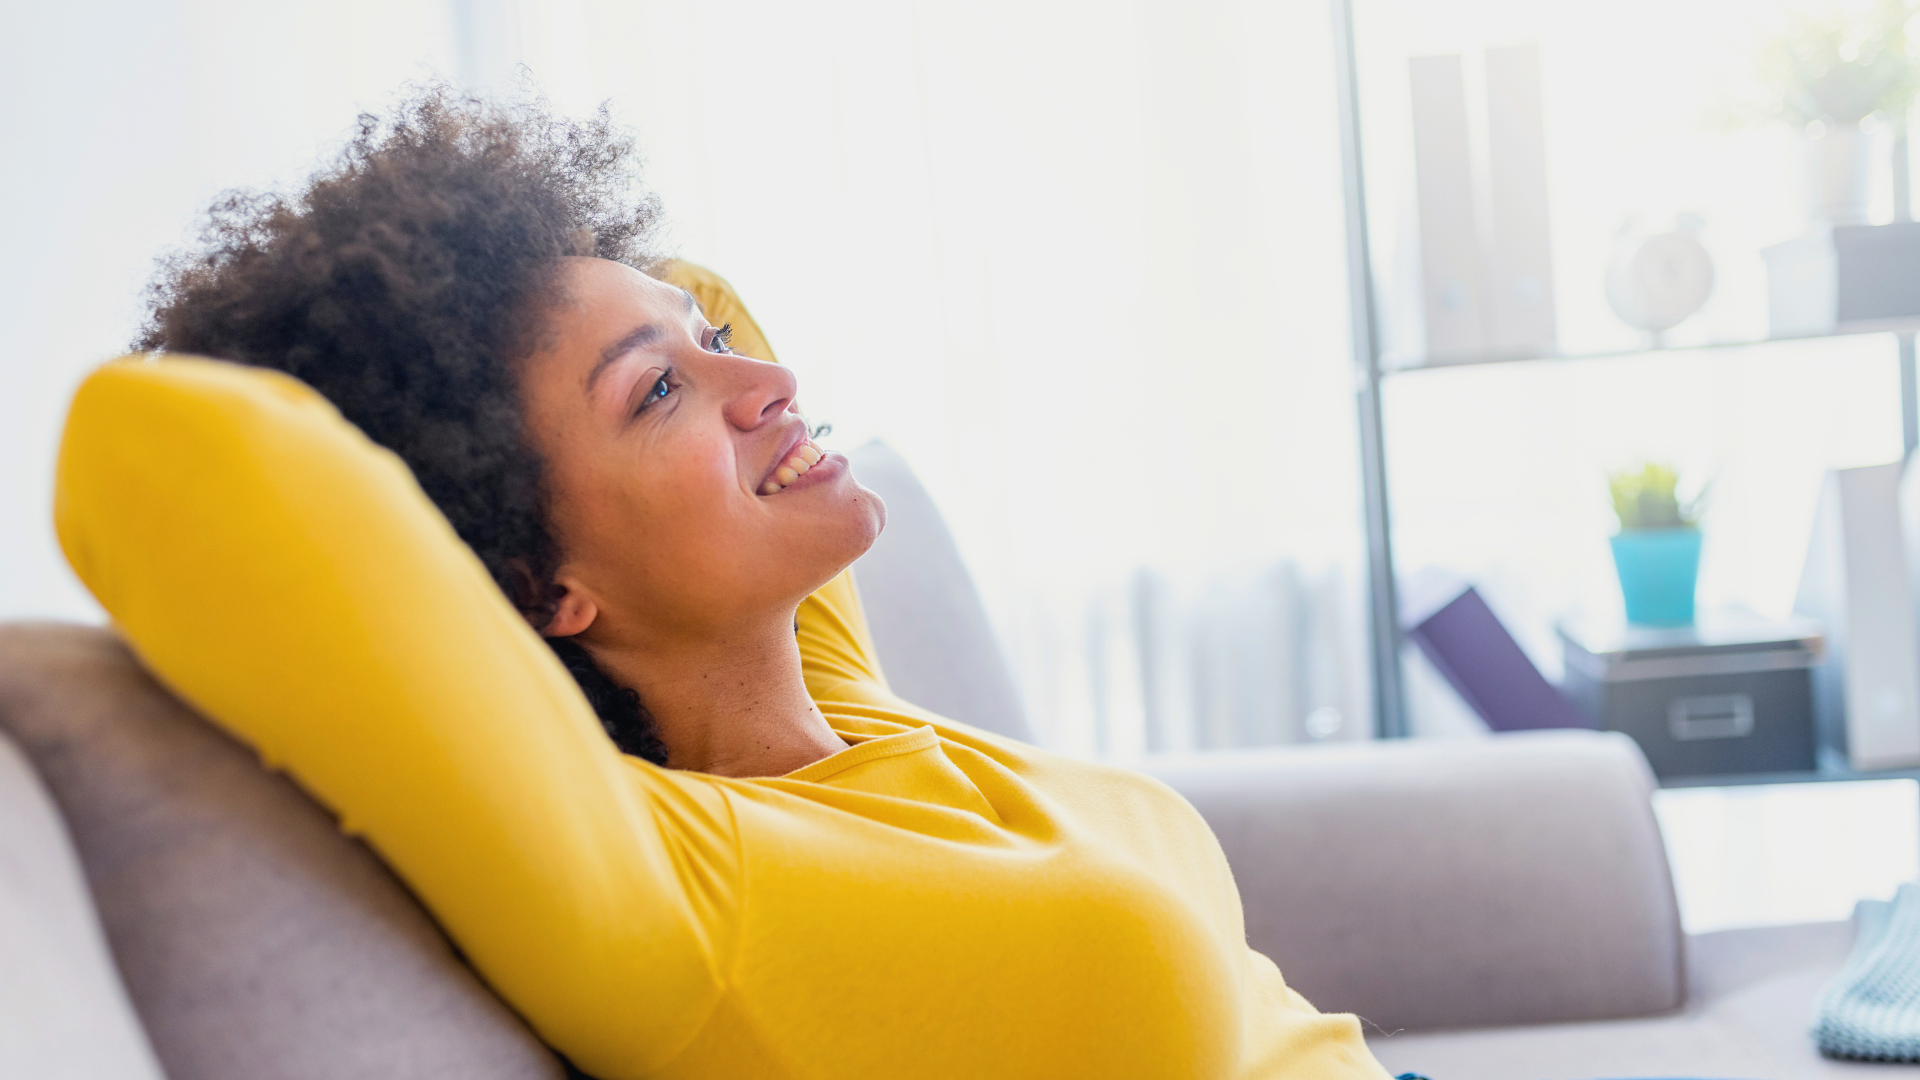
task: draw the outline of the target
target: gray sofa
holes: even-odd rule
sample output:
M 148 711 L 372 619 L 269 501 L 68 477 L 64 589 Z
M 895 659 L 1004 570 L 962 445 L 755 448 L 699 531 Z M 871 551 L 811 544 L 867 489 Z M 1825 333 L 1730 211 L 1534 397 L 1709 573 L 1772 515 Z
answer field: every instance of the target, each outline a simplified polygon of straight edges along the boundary
M 342 835 L 324 810 L 152 683 L 111 635 L 93 628 L 43 624 L 0 627 L 0 1076 L 195 1080 L 561 1077 L 564 1067 L 467 969 L 418 904 L 365 846 Z M 1157 762 L 1152 770 L 1191 800 L 1219 835 L 1241 887 L 1250 943 L 1273 957 L 1295 987 L 1325 1009 L 1358 1012 L 1387 1068 L 1451 1080 L 1696 1076 L 1767 1080 L 1913 1069 L 1822 1061 L 1804 1034 L 1816 993 L 1851 945 L 1846 923 L 1686 936 L 1681 931 L 1643 759 L 1630 741 L 1596 733 L 1556 733 L 1461 742 L 1353 744 Z M 1031 736 L 1009 673 L 954 545 L 932 504 L 899 457 L 875 443 L 856 453 L 857 473 L 889 501 L 889 530 L 856 569 L 885 671 L 901 694 L 947 715 L 1016 737 Z

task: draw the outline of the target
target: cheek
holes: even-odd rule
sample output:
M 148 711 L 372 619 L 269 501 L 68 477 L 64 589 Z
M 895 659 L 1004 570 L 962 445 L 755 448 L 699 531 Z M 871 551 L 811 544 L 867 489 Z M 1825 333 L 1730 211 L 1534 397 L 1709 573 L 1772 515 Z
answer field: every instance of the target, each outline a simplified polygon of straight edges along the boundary
M 743 495 L 733 449 L 726 439 L 686 437 L 639 463 L 632 475 L 630 489 L 638 501 L 645 503 L 656 527 L 684 534 L 689 542 L 698 542 L 700 531 L 722 527 L 739 518 L 749 502 Z
M 643 558 L 649 566 L 673 565 L 683 571 L 712 562 L 740 531 L 746 506 L 730 447 L 721 441 L 684 438 L 651 448 L 647 453 L 610 452 L 597 464 L 584 511 L 594 519 L 593 530 L 602 561 L 630 567 Z

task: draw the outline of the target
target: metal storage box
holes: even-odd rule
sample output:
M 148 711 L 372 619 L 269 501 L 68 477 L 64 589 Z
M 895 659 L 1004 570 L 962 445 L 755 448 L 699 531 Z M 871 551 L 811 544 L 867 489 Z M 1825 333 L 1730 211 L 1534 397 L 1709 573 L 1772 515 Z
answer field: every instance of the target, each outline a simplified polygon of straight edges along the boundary
M 1639 743 L 1659 778 L 1814 770 L 1818 760 L 1810 670 L 1821 661 L 1825 645 L 1818 625 L 1808 620 L 1770 621 L 1743 610 L 1704 613 L 1694 626 L 1658 628 L 1572 621 L 1559 626 L 1566 668 L 1563 690 L 1599 727 L 1628 734 Z

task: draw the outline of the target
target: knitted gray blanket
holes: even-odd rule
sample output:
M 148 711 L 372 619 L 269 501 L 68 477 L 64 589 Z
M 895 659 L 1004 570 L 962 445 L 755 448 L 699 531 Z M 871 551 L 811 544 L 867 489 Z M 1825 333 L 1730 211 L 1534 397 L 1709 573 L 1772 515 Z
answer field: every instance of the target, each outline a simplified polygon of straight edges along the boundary
M 1892 1062 L 1920 1062 L 1920 884 L 1903 884 L 1892 901 L 1860 901 L 1855 910 L 1857 937 L 1851 956 L 1823 994 L 1811 1032 L 1821 1053 L 1831 1057 Z

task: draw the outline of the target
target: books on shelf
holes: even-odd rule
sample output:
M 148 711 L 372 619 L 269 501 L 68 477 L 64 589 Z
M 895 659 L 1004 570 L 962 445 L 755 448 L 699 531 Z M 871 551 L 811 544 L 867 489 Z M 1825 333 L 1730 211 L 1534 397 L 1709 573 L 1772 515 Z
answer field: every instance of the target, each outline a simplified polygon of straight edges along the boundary
M 1462 581 L 1436 573 L 1418 575 L 1403 586 L 1402 627 L 1408 638 L 1415 643 L 1470 707 L 1496 732 L 1533 729 L 1589 727 L 1593 726 L 1542 674 L 1474 587 Z
M 1414 160 L 1414 201 L 1417 209 L 1418 297 L 1389 295 L 1391 351 L 1441 362 L 1554 354 L 1556 329 L 1539 47 L 1521 44 L 1472 54 L 1417 56 L 1408 61 Z

